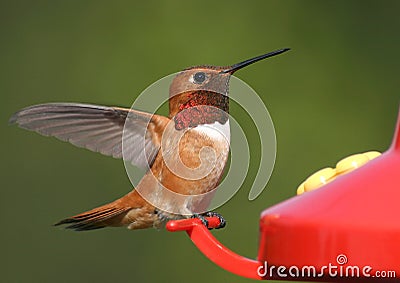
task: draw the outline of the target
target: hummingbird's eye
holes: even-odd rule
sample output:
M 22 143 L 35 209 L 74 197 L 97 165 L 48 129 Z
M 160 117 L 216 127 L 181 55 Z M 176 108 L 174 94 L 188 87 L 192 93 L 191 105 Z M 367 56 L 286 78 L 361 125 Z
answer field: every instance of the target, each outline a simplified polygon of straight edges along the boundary
M 206 74 L 203 72 L 198 72 L 194 74 L 193 79 L 194 83 L 200 84 L 204 82 L 206 78 Z

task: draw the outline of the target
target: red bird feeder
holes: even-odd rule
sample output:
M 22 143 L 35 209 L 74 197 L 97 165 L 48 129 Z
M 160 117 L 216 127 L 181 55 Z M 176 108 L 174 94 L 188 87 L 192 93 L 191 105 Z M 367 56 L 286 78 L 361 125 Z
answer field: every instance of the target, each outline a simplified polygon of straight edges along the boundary
M 261 213 L 259 247 L 257 260 L 249 259 L 236 254 L 222 245 L 197 218 L 167 222 L 168 231 L 186 231 L 193 242 L 208 258 L 221 267 L 232 273 L 249 278 L 296 281 L 363 282 L 389 282 L 400 281 L 400 138 L 400 113 L 392 145 L 386 152 L 359 168 L 328 183 L 319 189 L 292 198 L 265 210 Z M 217 226 L 219 222 L 218 218 L 208 218 L 210 226 Z

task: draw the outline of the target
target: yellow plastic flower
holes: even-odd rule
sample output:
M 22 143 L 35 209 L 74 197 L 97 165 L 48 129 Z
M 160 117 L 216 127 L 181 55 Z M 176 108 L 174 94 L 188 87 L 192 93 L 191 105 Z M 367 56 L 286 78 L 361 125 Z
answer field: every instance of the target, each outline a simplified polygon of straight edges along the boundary
M 328 167 L 320 170 L 313 174 L 304 181 L 297 189 L 297 195 L 310 191 L 317 189 L 333 180 L 337 177 L 348 173 L 362 166 L 371 160 L 381 155 L 381 153 L 376 151 L 371 151 L 363 153 L 357 154 L 352 155 L 341 160 L 337 163 L 335 168 Z

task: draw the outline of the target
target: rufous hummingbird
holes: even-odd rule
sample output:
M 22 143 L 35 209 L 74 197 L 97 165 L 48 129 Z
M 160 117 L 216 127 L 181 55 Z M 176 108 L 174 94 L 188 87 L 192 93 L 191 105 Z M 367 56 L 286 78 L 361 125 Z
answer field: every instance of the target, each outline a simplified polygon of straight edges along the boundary
M 197 66 L 186 69 L 176 75 L 172 81 L 169 91 L 169 117 L 123 108 L 74 103 L 50 103 L 31 106 L 18 111 L 10 119 L 10 123 L 14 123 L 25 129 L 35 131 L 46 136 L 53 136 L 59 139 L 87 149 L 117 158 L 127 159 L 133 164 L 148 170 L 136 187 L 126 195 L 112 202 L 60 221 L 54 225 L 67 224 L 66 228 L 78 230 L 89 230 L 112 226 L 126 226 L 130 229 L 137 229 L 153 227 L 160 228 L 167 220 L 183 218 L 195 215 L 207 225 L 204 215 L 217 215 L 220 219 L 220 226 L 224 226 L 225 222 L 221 216 L 213 213 L 197 214 L 196 206 L 207 207 L 211 199 L 193 201 L 189 198 L 185 203 L 179 203 L 167 194 L 160 193 L 159 186 L 183 196 L 202 195 L 214 190 L 220 182 L 229 153 L 229 138 L 220 133 L 225 131 L 229 133 L 229 100 L 228 93 L 230 76 L 239 69 L 266 58 L 277 55 L 289 50 L 285 48 L 256 57 L 227 67 L 215 66 Z M 180 174 L 181 171 L 197 172 L 199 167 L 206 167 L 207 174 L 198 178 L 191 178 Z M 126 135 L 125 149 L 121 146 Z M 210 151 L 200 152 L 207 147 Z

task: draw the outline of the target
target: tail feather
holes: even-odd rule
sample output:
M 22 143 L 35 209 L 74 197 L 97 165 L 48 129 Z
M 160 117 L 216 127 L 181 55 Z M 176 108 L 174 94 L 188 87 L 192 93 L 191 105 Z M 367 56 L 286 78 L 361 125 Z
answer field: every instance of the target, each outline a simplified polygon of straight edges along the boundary
M 121 220 L 130 209 L 130 207 L 117 207 L 111 203 L 91 210 L 68 218 L 62 220 L 53 225 L 57 226 L 65 224 L 70 224 L 64 228 L 68 229 L 72 229 L 78 231 L 91 230 L 103 228 L 107 226 L 119 226 L 115 224 L 121 223 L 120 219 Z

